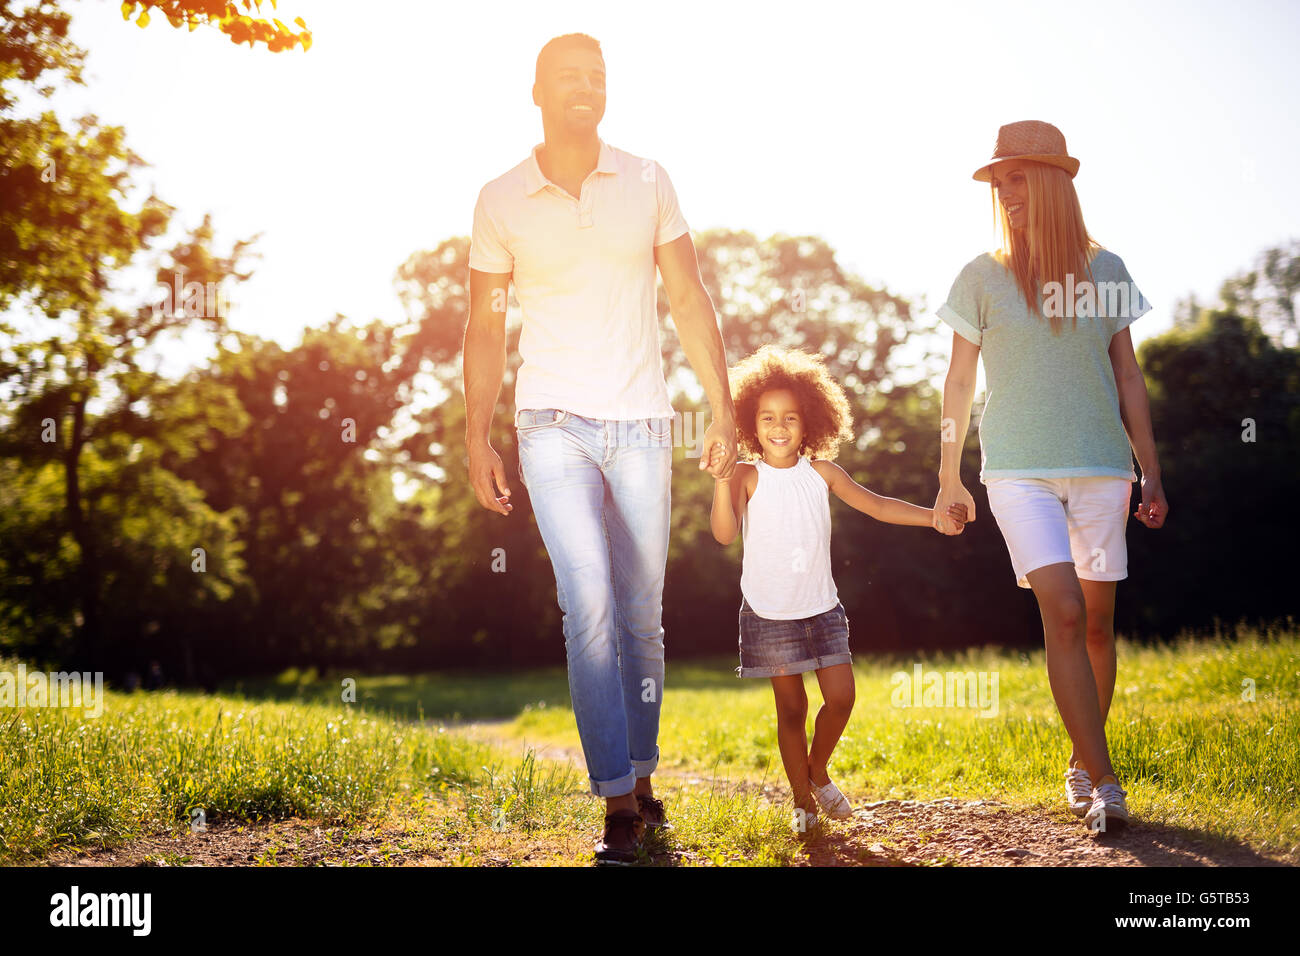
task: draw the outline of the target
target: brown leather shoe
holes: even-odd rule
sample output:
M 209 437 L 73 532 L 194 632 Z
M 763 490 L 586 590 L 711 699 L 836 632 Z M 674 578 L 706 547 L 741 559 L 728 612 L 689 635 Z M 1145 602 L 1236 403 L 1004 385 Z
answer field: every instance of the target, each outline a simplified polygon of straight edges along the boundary
M 601 841 L 596 844 L 594 854 L 598 864 L 628 865 L 636 862 L 645 830 L 645 822 L 639 813 L 629 810 L 619 810 L 605 816 L 605 829 Z
M 643 819 L 648 830 L 671 829 L 666 819 L 666 815 L 663 803 L 652 796 L 641 794 L 636 794 L 640 814 Z

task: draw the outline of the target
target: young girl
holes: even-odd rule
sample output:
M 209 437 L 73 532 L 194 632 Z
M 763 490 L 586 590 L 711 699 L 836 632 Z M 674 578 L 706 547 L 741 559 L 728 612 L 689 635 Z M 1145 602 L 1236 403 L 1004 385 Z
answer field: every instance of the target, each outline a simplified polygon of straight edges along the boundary
M 834 381 L 819 355 L 765 345 L 728 372 L 736 413 L 739 451 L 755 461 L 738 463 L 729 479 L 716 479 L 710 527 L 717 542 L 730 545 L 740 527 L 744 543 L 741 584 L 739 677 L 770 677 L 775 696 L 780 754 L 792 789 L 801 830 L 817 823 L 819 804 L 832 818 L 847 818 L 852 811 L 848 801 L 828 776 L 827 763 L 848 721 L 856 695 L 848 639 L 848 621 L 831 574 L 829 491 L 859 511 L 887 523 L 928 526 L 956 534 L 937 521 L 933 510 L 876 494 L 861 486 L 833 461 L 840 442 L 853 439 L 850 407 L 842 388 Z M 811 748 L 806 739 L 807 700 L 802 674 L 814 670 L 825 702 L 817 714 Z M 952 528 L 964 525 L 966 506 L 955 503 L 947 512 Z

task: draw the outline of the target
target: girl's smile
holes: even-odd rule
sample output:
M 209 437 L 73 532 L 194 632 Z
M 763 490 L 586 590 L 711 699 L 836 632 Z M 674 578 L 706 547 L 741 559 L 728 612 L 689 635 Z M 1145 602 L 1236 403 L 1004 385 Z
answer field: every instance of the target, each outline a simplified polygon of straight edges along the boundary
M 766 462 L 781 467 L 789 467 L 786 463 L 797 456 L 804 437 L 804 423 L 799 404 L 793 392 L 787 389 L 777 389 L 764 392 L 759 398 L 756 419 L 756 433 Z

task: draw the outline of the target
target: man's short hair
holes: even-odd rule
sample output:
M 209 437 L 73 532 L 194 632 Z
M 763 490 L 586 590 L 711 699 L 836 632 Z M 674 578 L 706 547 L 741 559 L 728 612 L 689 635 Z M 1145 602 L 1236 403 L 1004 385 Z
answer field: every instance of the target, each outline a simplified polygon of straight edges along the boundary
M 593 50 L 603 58 L 603 54 L 599 42 L 589 35 L 578 33 L 572 33 L 553 38 L 544 45 L 537 58 L 535 73 L 535 82 L 540 82 L 543 62 L 548 55 L 568 46 L 577 46 Z

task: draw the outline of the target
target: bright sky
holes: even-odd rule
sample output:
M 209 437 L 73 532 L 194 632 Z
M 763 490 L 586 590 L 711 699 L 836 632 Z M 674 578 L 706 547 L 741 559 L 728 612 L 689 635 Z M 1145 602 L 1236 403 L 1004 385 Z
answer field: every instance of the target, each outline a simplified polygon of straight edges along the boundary
M 608 74 L 608 105 L 599 133 L 610 144 L 657 161 L 670 173 L 693 230 L 720 227 L 824 236 L 849 269 L 936 309 L 963 263 L 994 244 L 988 189 L 970 176 L 990 155 L 1000 123 L 1041 118 L 1059 126 L 1082 166 L 1075 181 L 1090 232 L 1122 257 L 1155 310 L 1133 326 L 1136 340 L 1170 325 L 1175 300 L 1191 292 L 1212 301 L 1223 278 L 1251 264 L 1260 250 L 1300 233 L 1300 135 L 1295 118 L 1300 79 L 1300 5 L 1284 2 L 900 3 L 500 2 L 490 4 L 281 0 L 276 17 L 304 16 L 315 36 L 311 51 L 275 54 L 234 44 L 214 31 L 175 31 L 156 15 L 147 30 L 123 21 L 117 1 L 74 4 L 73 39 L 89 51 L 86 88 L 58 99 L 61 114 L 86 111 L 126 128 L 129 146 L 153 165 L 138 180 L 172 204 L 187 227 L 212 212 L 224 252 L 232 239 L 263 232 L 256 277 L 235 292 L 232 323 L 288 345 L 338 311 L 356 320 L 402 320 L 391 278 L 408 254 L 468 232 L 479 187 L 522 160 L 543 133 L 530 93 L 536 53 L 552 35 L 587 31 L 602 43 Z

